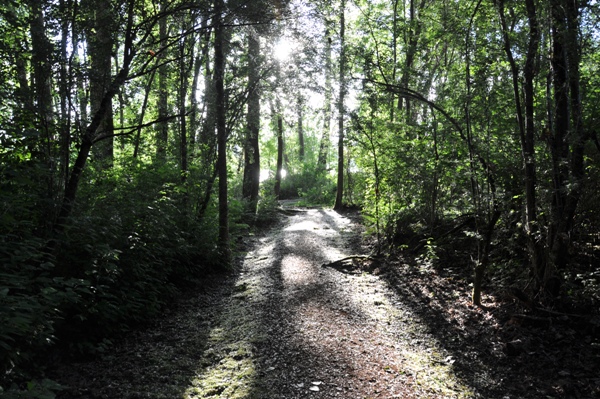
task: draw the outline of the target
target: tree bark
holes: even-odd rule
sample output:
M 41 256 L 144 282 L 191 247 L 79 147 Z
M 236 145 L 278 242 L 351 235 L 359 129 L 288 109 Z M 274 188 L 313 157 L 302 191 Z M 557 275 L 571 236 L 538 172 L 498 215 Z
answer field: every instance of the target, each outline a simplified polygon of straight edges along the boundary
M 248 98 L 246 140 L 246 147 L 244 153 L 243 198 L 248 200 L 248 212 L 255 213 L 257 209 L 260 179 L 260 163 L 259 140 L 260 118 L 260 90 L 259 86 L 260 50 L 260 43 L 259 38 L 256 32 L 250 32 L 248 35 Z
M 397 76 L 398 41 L 398 6 L 399 0 L 394 0 L 393 4 L 392 27 L 392 73 L 391 82 L 395 84 Z M 390 121 L 394 123 L 396 104 L 395 106 L 396 94 L 392 92 L 388 94 L 390 94 Z
M 187 108 L 186 103 L 187 97 L 188 79 L 190 68 L 194 63 L 188 63 L 188 58 L 186 52 L 189 38 L 186 34 L 180 41 L 179 50 L 179 97 L 178 101 L 179 105 L 179 111 L 180 155 L 180 167 L 181 179 L 184 184 L 187 179 L 188 169 L 188 143 Z M 182 22 L 181 31 L 186 30 L 185 22 Z
M 133 24 L 135 0 L 130 0 L 128 7 L 128 12 L 124 46 L 124 60 L 122 68 L 115 77 L 105 94 L 84 133 L 75 162 L 71 170 L 68 182 L 67 182 L 59 214 L 54 225 L 55 237 L 62 232 L 71 214 L 74 205 L 81 176 L 87 162 L 91 148 L 97 139 L 96 133 L 107 113 L 112 99 L 119 89 L 125 82 L 129 74 L 129 69 L 134 56 L 133 43 Z M 55 244 L 51 244 L 49 249 L 53 249 Z
M 103 0 L 93 5 L 95 33 L 89 36 L 89 55 L 91 59 L 90 70 L 90 102 L 92 114 L 96 114 L 104 101 L 109 101 L 104 111 L 104 116 L 95 133 L 94 141 L 101 139 L 94 147 L 93 154 L 95 159 L 101 168 L 108 168 L 112 167 L 114 160 L 114 125 L 112 105 L 112 95 L 107 100 L 106 94 L 111 83 L 112 75 L 112 54 L 114 43 L 114 15 L 112 11 L 112 3 L 108 0 Z
M 52 43 L 48 40 L 42 7 L 44 2 L 37 0 L 30 0 L 30 7 L 31 12 L 30 21 L 30 30 L 32 47 L 31 60 L 33 71 L 33 106 L 34 126 L 40 137 L 32 138 L 26 140 L 31 156 L 38 161 L 44 163 L 48 173 L 43 178 L 43 184 L 47 191 L 48 198 L 54 198 L 56 193 L 54 179 L 56 166 L 54 149 L 56 137 L 52 112 L 52 71 L 51 62 L 53 47 Z
M 65 0 L 60 0 L 59 6 L 63 17 L 61 24 L 60 59 L 60 69 L 59 76 L 60 82 L 59 86 L 60 104 L 60 128 L 59 132 L 60 136 L 59 143 L 59 185 L 63 191 L 68 178 L 69 169 L 71 134 L 70 136 L 71 124 L 71 119 L 68 112 L 70 103 L 72 76 L 68 71 L 68 66 L 69 62 L 67 54 L 67 46 L 69 37 L 69 20 L 66 16 L 71 12 L 69 5 Z
M 297 119 L 298 127 L 297 125 L 298 139 L 298 155 L 300 162 L 303 162 L 305 158 L 305 153 L 304 132 L 303 128 L 304 123 L 303 116 L 303 108 L 304 100 L 302 95 L 298 95 L 297 102 Z
M 42 8 L 43 2 L 38 0 L 30 0 L 31 13 L 30 28 L 32 47 L 32 56 L 31 61 L 33 69 L 33 93 L 37 127 L 44 135 L 49 140 L 50 126 L 52 122 L 52 92 L 51 79 L 52 75 L 51 64 L 52 45 L 46 35 L 46 28 Z
M 325 49 L 325 88 L 323 114 L 324 121 L 323 122 L 323 130 L 320 145 L 317 163 L 317 172 L 325 172 L 327 168 L 327 157 L 330 145 L 330 133 L 332 92 L 331 71 L 332 46 L 330 32 L 327 27 L 325 34 L 326 38 Z
M 280 110 L 278 110 L 277 121 L 277 156 L 276 167 L 275 184 L 274 191 L 276 199 L 279 200 L 280 196 L 280 190 L 282 177 L 283 155 L 283 119 L 280 113 Z
M 415 7 L 414 0 L 410 0 L 410 20 L 408 25 L 410 30 L 408 40 L 406 44 L 406 56 L 401 78 L 400 79 L 400 85 L 407 88 L 409 84 L 410 72 L 413 66 L 422 29 L 423 24 L 419 19 L 418 15 L 425 8 L 426 0 L 422 0 L 417 8 Z M 406 112 L 406 119 L 410 124 L 411 120 L 410 110 L 411 112 L 410 101 L 408 98 L 399 98 L 398 103 L 398 109 L 401 110 L 404 108 Z
M 555 0 L 551 1 L 553 52 L 552 61 L 555 109 L 554 134 L 551 141 L 551 149 L 554 173 L 554 194 L 552 212 L 552 221 L 548 236 L 549 254 L 549 265 L 544 276 L 544 282 L 556 279 L 556 269 L 564 268 L 568 261 L 568 252 L 569 238 L 578 204 L 582 194 L 584 174 L 584 154 L 585 134 L 583 126 L 580 87 L 580 69 L 581 51 L 578 38 L 580 10 L 578 1 Z M 548 287 L 553 287 L 557 284 L 551 283 Z
M 506 23 L 504 7 L 504 0 L 497 0 L 498 9 L 500 18 L 505 51 L 511 68 L 517 119 L 520 135 L 525 187 L 525 221 L 524 225 L 530 259 L 534 274 L 539 278 L 543 277 L 545 265 L 544 249 L 540 237 L 540 231 L 537 219 L 536 192 L 536 172 L 534 142 L 535 130 L 533 117 L 534 103 L 533 80 L 535 76 L 535 59 L 539 45 L 539 31 L 534 0 L 526 0 L 526 4 L 529 26 L 529 39 L 524 72 L 524 91 L 525 111 L 524 115 L 521 101 L 520 78 L 518 68 L 512 53 L 508 27 Z
M 340 9 L 340 46 L 339 85 L 338 112 L 338 160 L 336 197 L 334 207 L 335 210 L 340 210 L 343 206 L 344 178 L 344 122 L 345 112 L 344 108 L 345 90 L 345 37 L 345 0 L 341 0 Z
M 225 65 L 223 45 L 224 47 L 224 26 L 222 18 L 224 5 L 223 0 L 215 0 L 214 6 L 215 16 L 214 27 L 215 31 L 214 46 L 214 69 L 215 77 L 216 113 L 217 141 L 217 163 L 219 183 L 218 195 L 219 203 L 219 227 L 218 244 L 219 254 L 223 265 L 228 266 L 230 262 L 228 215 L 229 210 L 228 205 L 228 192 L 227 151 L 226 147 L 227 143 L 225 96 L 224 89 L 224 71 Z
M 168 42 L 167 15 L 163 14 L 159 21 L 159 36 L 160 44 L 159 63 L 161 64 L 158 69 L 158 102 L 157 106 L 158 110 L 158 118 L 160 122 L 157 124 L 156 139 L 156 158 L 158 162 L 162 164 L 166 161 L 167 148 L 168 144 L 168 91 L 167 84 L 168 72 L 167 65 L 164 59 L 166 58 L 166 49 Z M 160 11 L 165 12 L 167 1 L 163 0 L 160 4 Z
M 190 95 L 190 100 L 189 100 L 191 108 L 190 121 L 190 147 L 192 151 L 191 157 L 196 157 L 196 143 L 199 125 L 199 118 L 202 114 L 202 110 L 199 109 L 198 98 L 198 85 L 200 78 L 200 74 L 202 65 L 205 61 L 204 57 L 208 56 L 204 53 L 205 47 L 199 39 L 198 48 L 195 55 L 194 66 L 192 85 Z M 208 23 L 207 19 L 202 16 L 201 29 L 206 32 Z

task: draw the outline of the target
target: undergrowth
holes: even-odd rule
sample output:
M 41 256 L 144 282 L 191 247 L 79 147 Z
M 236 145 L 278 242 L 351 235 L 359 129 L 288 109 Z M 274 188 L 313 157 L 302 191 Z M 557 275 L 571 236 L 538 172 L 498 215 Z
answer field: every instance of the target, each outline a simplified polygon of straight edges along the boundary
M 1 200 L 5 209 L 15 209 L 19 216 L 0 218 L 0 228 L 7 233 L 0 236 L 0 261 L 2 265 L 0 295 L 0 383 L 2 397 L 50 398 L 59 387 L 44 378 L 46 365 L 57 357 L 70 356 L 85 357 L 109 351 L 114 339 L 125 332 L 143 325 L 162 310 L 182 288 L 189 287 L 218 265 L 214 262 L 216 247 L 217 228 L 215 206 L 208 206 L 204 217 L 196 217 L 191 198 L 200 198 L 201 187 L 181 184 L 178 174 L 168 175 L 168 170 L 132 165 L 107 172 L 88 172 L 72 217 L 62 234 L 51 241 L 46 219 L 36 221 L 40 205 L 18 180 L 3 183 Z M 44 212 L 51 216 L 58 203 L 47 203 Z

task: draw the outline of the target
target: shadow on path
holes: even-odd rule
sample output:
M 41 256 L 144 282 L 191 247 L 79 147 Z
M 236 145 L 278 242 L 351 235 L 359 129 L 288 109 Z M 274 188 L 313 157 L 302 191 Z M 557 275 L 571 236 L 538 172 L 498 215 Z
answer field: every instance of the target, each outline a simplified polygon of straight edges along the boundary
M 503 355 L 496 336 L 489 336 L 490 326 L 495 319 L 494 310 L 486 311 L 462 306 L 460 315 L 452 316 L 461 298 L 467 298 L 466 287 L 448 283 L 452 277 L 415 263 L 382 265 L 380 275 L 364 272 L 346 273 L 321 265 L 361 252 L 356 227 L 350 219 L 331 211 L 313 209 L 287 218 L 267 235 L 256 240 L 253 250 L 246 255 L 238 273 L 208 281 L 198 292 L 184 300 L 153 328 L 134 333 L 99 361 L 72 365 L 70 369 L 61 369 L 59 383 L 72 386 L 59 398 L 225 398 L 229 399 L 362 398 L 470 398 L 543 397 L 549 390 L 542 391 L 525 372 L 517 382 L 509 371 L 516 361 Z M 545 354 L 541 351 L 520 359 L 534 363 Z

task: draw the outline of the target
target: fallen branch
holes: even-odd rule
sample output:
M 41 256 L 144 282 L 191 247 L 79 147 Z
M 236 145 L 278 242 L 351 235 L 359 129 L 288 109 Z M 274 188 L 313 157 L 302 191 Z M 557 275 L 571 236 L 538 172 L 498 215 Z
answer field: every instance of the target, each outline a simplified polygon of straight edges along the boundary
M 277 211 L 278 212 L 287 216 L 294 216 L 299 214 L 306 213 L 306 210 L 298 209 L 290 209 L 278 208 Z
M 566 317 L 580 319 L 585 319 L 590 316 L 580 314 L 566 313 L 545 308 L 540 306 L 533 301 L 529 296 L 519 289 L 515 287 L 510 287 L 506 292 L 507 297 L 515 300 L 532 310 L 535 311 L 558 317 Z
M 356 259 L 371 260 L 376 261 L 377 259 L 378 258 L 370 255 L 352 255 L 329 263 L 323 264 L 322 267 L 330 267 L 343 264 L 345 262 Z

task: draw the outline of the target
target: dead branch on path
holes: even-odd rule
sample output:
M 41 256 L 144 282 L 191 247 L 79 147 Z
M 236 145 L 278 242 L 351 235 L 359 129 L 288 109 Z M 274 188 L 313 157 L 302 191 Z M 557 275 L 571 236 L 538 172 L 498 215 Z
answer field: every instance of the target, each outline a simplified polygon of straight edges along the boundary
M 343 263 L 357 259 L 376 261 L 378 260 L 378 257 L 369 255 L 353 255 L 346 257 L 329 263 L 323 264 L 322 267 L 330 267 L 339 266 L 343 265 Z

